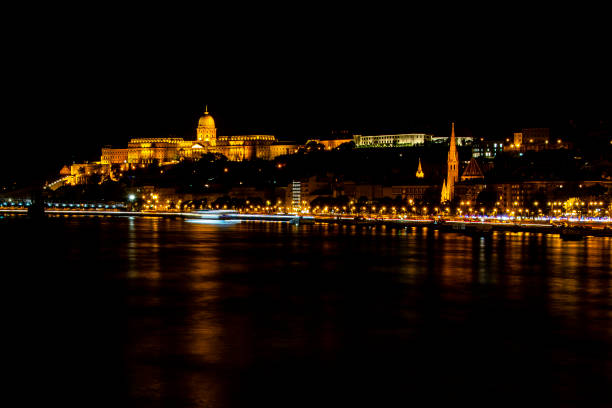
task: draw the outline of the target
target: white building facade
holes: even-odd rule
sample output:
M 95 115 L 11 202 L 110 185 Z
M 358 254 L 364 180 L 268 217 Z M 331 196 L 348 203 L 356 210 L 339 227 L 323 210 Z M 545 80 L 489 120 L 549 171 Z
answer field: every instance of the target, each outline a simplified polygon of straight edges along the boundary
M 433 135 L 421 133 L 412 133 L 410 134 L 373 135 L 369 136 L 359 135 L 354 135 L 354 140 L 356 147 L 392 147 L 415 146 L 422 145 L 432 140 Z

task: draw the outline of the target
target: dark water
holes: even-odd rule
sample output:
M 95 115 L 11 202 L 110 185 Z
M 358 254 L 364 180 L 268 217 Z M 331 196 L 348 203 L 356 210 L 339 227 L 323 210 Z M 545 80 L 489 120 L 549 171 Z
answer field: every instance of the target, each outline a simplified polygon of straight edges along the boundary
M 4 348 L 5 388 L 18 395 L 22 407 L 35 398 L 68 406 L 203 407 L 300 406 L 427 406 L 468 404 L 483 406 L 612 406 L 612 239 L 591 237 L 581 242 L 563 242 L 556 236 L 520 233 L 497 234 L 487 239 L 415 229 L 363 230 L 347 227 L 247 223 L 233 226 L 197 225 L 178 220 L 147 218 L 54 218 L 39 226 L 24 219 L 0 219 L 5 339 L 10 340 Z

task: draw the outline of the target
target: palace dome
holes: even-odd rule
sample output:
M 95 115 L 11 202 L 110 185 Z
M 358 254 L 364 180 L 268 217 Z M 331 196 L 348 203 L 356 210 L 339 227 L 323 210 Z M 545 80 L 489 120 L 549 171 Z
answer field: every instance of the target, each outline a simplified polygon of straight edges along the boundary
M 201 116 L 199 120 L 198 127 L 213 128 L 215 128 L 215 123 L 213 117 L 208 113 L 207 108 L 203 116 Z

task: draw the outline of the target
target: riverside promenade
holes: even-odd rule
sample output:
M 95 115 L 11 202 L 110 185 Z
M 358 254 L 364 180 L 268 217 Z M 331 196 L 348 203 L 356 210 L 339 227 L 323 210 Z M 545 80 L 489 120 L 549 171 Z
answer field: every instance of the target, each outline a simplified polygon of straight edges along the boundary
M 494 231 L 505 232 L 523 232 L 557 234 L 569 228 L 575 233 L 585 236 L 605 236 L 612 237 L 612 220 L 580 220 L 560 218 L 548 219 L 517 219 L 486 217 L 435 217 L 431 216 L 413 217 L 371 217 L 340 215 L 336 216 L 299 216 L 295 214 L 273 214 L 207 211 L 180 212 L 176 211 L 126 211 L 107 209 L 86 210 L 82 209 L 47 209 L 44 213 L 51 217 L 74 216 L 127 217 L 150 217 L 181 218 L 193 220 L 204 219 L 209 220 L 255 222 L 286 222 L 296 224 L 311 224 L 315 223 L 364 228 L 428 228 L 432 230 L 480 235 L 486 235 Z M 17 208 L 0 208 L 0 217 L 27 216 L 27 209 Z

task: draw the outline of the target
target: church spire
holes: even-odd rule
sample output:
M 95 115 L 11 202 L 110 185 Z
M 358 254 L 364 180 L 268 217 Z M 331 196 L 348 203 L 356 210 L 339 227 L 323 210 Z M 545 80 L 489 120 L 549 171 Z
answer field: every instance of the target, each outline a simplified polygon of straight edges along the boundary
M 457 153 L 456 144 L 455 129 L 454 122 L 452 122 L 452 128 L 450 142 L 450 148 L 449 155 L 452 157 L 458 156 Z
M 419 157 L 418 171 L 417 169 L 416 176 L 418 178 L 423 178 L 424 176 L 424 172 L 422 170 L 421 161 Z
M 452 126 L 450 141 L 450 145 L 448 155 L 447 168 L 446 191 L 446 195 L 449 201 L 454 199 L 455 183 L 459 181 L 459 158 L 458 151 L 456 146 L 456 142 L 454 122 L 453 121 Z
M 441 201 L 442 203 L 450 201 L 449 192 L 446 183 L 446 179 L 444 179 L 444 180 L 441 193 Z

